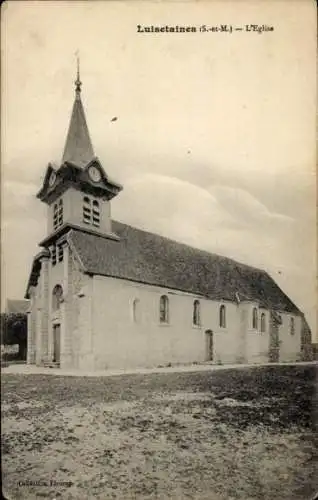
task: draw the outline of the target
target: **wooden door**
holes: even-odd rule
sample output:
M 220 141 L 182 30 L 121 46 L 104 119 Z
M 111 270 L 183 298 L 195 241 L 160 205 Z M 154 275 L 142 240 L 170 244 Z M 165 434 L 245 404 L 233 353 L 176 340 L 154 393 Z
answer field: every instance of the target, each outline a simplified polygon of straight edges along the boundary
M 53 362 L 60 363 L 60 325 L 58 324 L 53 326 Z
M 213 331 L 211 330 L 206 330 L 205 334 L 206 340 L 206 360 L 209 361 L 213 361 Z

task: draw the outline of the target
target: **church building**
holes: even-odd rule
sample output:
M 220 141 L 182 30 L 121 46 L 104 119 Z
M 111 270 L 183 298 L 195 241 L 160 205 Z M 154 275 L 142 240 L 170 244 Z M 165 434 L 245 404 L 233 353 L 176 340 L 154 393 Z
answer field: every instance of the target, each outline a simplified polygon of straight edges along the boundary
M 81 98 L 81 83 L 78 75 L 75 84 L 75 99 L 61 164 L 58 168 L 49 164 L 37 198 L 47 205 L 47 235 L 39 244 L 40 250 L 33 260 L 25 297 L 31 301 L 28 316 L 28 363 L 47 366 L 59 366 L 64 369 L 97 370 L 163 366 L 173 364 L 209 362 L 218 363 L 257 363 L 299 360 L 303 347 L 303 330 L 305 322 L 303 314 L 266 272 L 218 255 L 213 254 L 113 220 L 111 216 L 111 203 L 114 196 L 119 196 L 123 187 L 109 177 L 93 150 Z

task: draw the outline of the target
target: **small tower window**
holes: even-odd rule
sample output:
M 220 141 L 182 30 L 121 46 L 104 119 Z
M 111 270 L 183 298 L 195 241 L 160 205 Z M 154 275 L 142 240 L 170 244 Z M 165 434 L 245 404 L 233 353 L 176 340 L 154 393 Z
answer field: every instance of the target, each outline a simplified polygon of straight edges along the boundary
M 52 311 L 54 312 L 60 309 L 60 305 L 62 300 L 63 292 L 61 285 L 56 285 L 53 290 L 52 297 Z
M 219 324 L 221 328 L 226 328 L 226 309 L 225 305 L 221 305 L 220 307 L 219 314 Z
M 99 227 L 100 223 L 100 209 L 99 204 L 97 200 L 94 200 L 93 203 L 92 221 L 92 222 L 95 227 Z
M 165 295 L 164 295 L 160 297 L 160 323 L 168 323 L 169 319 L 169 300 L 167 296 Z
M 62 197 L 59 201 L 58 208 L 58 226 L 61 226 L 63 223 L 63 202 Z
M 63 202 L 62 198 L 61 198 L 58 203 L 55 203 L 53 209 L 53 226 L 54 230 L 55 230 L 63 224 Z
M 252 315 L 252 327 L 253 329 L 257 329 L 258 327 L 258 313 L 257 308 L 253 308 Z
M 193 325 L 198 326 L 202 325 L 201 324 L 201 317 L 200 304 L 199 300 L 195 300 L 193 304 Z
M 265 313 L 262 313 L 261 316 L 261 321 L 260 319 L 261 327 L 261 331 L 263 334 L 266 330 L 266 318 Z
M 51 248 L 51 257 L 52 265 L 55 266 L 57 261 L 56 256 L 56 248 L 55 246 Z
M 51 255 L 51 261 L 53 266 L 55 266 L 58 262 L 62 262 L 64 257 L 64 252 L 62 243 L 58 245 L 55 245 L 52 247 L 50 251 Z
M 292 316 L 290 319 L 290 334 L 293 335 L 295 334 L 295 320 Z
M 83 200 L 83 222 L 89 224 L 91 223 L 91 213 L 92 215 L 91 203 L 90 199 L 88 197 L 84 197 Z
M 54 204 L 53 211 L 53 224 L 54 230 L 57 229 L 58 225 L 58 205 L 56 204 Z
M 63 260 L 63 247 L 62 245 L 58 245 L 57 248 L 57 260 L 58 262 L 62 262 Z

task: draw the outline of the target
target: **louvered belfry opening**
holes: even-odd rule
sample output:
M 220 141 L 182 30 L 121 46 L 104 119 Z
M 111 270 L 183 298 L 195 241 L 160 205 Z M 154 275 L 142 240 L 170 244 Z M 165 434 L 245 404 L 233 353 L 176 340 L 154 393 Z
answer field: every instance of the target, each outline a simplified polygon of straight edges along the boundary
M 92 225 L 96 227 L 100 227 L 100 206 L 98 201 L 96 200 L 91 200 L 88 196 L 84 196 L 83 201 L 83 221 L 85 224 Z

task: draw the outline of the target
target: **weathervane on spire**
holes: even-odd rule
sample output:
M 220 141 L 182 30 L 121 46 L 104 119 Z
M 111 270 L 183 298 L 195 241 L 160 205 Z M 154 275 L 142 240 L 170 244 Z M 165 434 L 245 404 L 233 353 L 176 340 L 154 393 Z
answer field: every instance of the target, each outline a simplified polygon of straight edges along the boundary
M 81 91 L 81 87 L 82 83 L 80 80 L 80 66 L 79 51 L 76 51 L 77 65 L 77 77 L 75 83 L 75 84 L 76 95 L 79 97 Z

